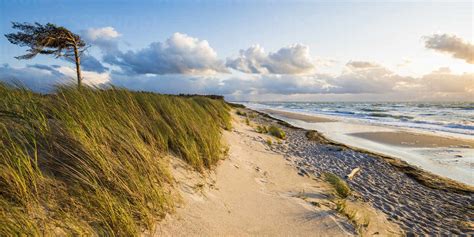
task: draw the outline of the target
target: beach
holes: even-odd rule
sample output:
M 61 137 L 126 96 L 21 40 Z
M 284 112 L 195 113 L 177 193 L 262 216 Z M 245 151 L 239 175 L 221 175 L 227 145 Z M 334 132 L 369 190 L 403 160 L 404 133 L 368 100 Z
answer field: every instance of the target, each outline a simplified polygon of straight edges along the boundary
M 398 225 L 388 221 L 388 216 L 365 202 L 355 199 L 345 201 L 349 212 L 355 212 L 355 220 L 371 222 L 367 227 L 359 227 L 336 210 L 336 205 L 330 186 L 321 179 L 307 173 L 295 164 L 299 158 L 276 147 L 268 145 L 266 141 L 272 139 L 277 142 L 272 136 L 255 132 L 256 123 L 252 121 L 248 126 L 244 117 L 235 116 L 232 131 L 224 131 L 224 139 L 229 146 L 229 156 L 219 164 L 216 170 L 202 175 L 192 171 L 183 163 L 176 160 L 172 168 L 183 202 L 176 212 L 168 216 L 159 224 L 155 233 L 156 236 L 350 236 L 378 233 L 385 236 L 399 236 L 403 233 Z
M 356 168 L 361 170 L 353 179 L 345 179 L 353 191 L 348 200 L 358 203 L 354 209 L 356 213 L 371 213 L 366 215 L 372 217 L 367 229 L 362 228 L 365 234 L 398 235 L 465 235 L 474 233 L 472 218 L 472 201 L 474 197 L 474 189 L 470 186 L 434 175 L 410 165 L 406 162 L 348 146 L 330 140 L 318 133 L 308 136 L 308 130 L 298 128 L 264 113 L 247 110 L 246 115 L 240 116 L 240 122 L 234 122 L 233 131 L 224 136 L 230 147 L 229 157 L 220 164 L 214 173 L 197 178 L 187 173 L 185 180 L 178 181 L 184 201 L 176 214 L 169 215 L 157 230 L 158 235 L 232 235 L 247 236 L 262 235 L 285 236 L 332 236 L 360 234 L 354 224 L 332 208 L 333 197 L 324 181 L 324 173 L 332 173 L 344 178 Z M 286 132 L 286 139 L 280 140 L 256 132 L 256 126 L 279 126 Z M 312 200 L 321 204 L 317 207 L 306 204 Z M 315 199 L 299 198 L 298 192 Z M 268 139 L 273 139 L 273 143 L 268 146 Z M 200 188 L 196 192 L 196 182 Z

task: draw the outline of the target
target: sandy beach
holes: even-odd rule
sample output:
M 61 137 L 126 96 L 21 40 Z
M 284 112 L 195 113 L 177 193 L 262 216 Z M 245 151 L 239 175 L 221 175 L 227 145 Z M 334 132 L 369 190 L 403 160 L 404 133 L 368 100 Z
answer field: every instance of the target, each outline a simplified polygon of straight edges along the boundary
M 335 206 L 330 188 L 327 183 L 311 175 L 306 174 L 294 164 L 299 158 L 282 153 L 279 149 L 275 150 L 266 144 L 267 139 L 275 139 L 268 135 L 256 133 L 254 128 L 256 124 L 245 125 L 245 119 L 235 116 L 233 126 L 233 131 L 224 133 L 224 137 L 229 146 L 229 156 L 219 164 L 215 171 L 205 175 L 200 176 L 186 168 L 182 162 L 175 163 L 173 169 L 183 201 L 181 206 L 176 213 L 167 216 L 157 229 L 156 236 L 350 236 L 360 234 L 371 234 L 378 233 L 385 236 L 395 236 L 402 233 L 398 225 L 387 220 L 388 216 L 365 202 L 353 199 L 347 201 L 347 208 L 357 213 L 354 218 L 370 222 L 367 227 L 357 229 L 351 221 L 334 210 Z

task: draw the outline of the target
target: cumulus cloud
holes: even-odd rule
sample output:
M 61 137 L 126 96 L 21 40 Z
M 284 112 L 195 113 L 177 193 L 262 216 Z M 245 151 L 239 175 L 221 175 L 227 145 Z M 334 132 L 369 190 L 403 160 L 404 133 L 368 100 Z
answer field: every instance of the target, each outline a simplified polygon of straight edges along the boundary
M 259 45 L 255 45 L 245 50 L 240 50 L 238 58 L 228 58 L 226 64 L 229 67 L 246 73 L 271 74 L 301 74 L 308 73 L 314 70 L 315 66 L 309 54 L 309 47 L 301 44 L 295 44 L 282 48 L 275 52 L 265 53 L 263 48 Z
M 90 28 L 81 32 L 81 35 L 87 43 L 99 47 L 102 51 L 107 52 L 117 51 L 118 47 L 117 38 L 120 37 L 120 33 L 116 31 L 113 27 L 104 27 L 102 28 Z
M 467 63 L 474 64 L 474 45 L 466 41 L 461 38 L 454 35 L 446 34 L 435 34 L 431 35 L 422 37 L 425 41 L 425 47 L 431 49 L 444 53 L 451 54 L 452 57 L 465 60 Z
M 8 83 L 18 84 L 39 92 L 50 92 L 54 86 L 60 84 L 72 84 L 76 83 L 76 74 L 75 69 L 69 67 L 54 65 L 55 66 L 40 65 L 42 64 L 28 65 L 25 67 L 12 67 L 7 64 L 0 67 L 0 81 Z M 100 73 L 88 71 L 83 71 L 83 83 L 90 85 L 99 85 L 107 83 L 110 81 L 110 77 L 109 73 Z
M 207 41 L 191 37 L 185 34 L 175 33 L 163 43 L 159 42 L 152 43 L 146 48 L 136 51 L 121 52 L 107 55 L 104 59 L 107 63 L 119 66 L 125 72 L 129 74 L 210 74 L 220 72 L 228 72 L 221 60 L 217 59 L 217 54 Z

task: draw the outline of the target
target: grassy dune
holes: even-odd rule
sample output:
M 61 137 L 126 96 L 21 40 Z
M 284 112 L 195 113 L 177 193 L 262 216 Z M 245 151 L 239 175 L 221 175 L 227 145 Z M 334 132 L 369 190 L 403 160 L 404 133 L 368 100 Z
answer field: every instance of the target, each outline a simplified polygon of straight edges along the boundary
M 171 175 L 168 171 L 165 156 L 170 153 L 180 157 L 197 170 L 201 170 L 212 167 L 223 155 L 224 148 L 221 143 L 221 128 L 230 129 L 229 109 L 224 101 L 195 96 L 191 97 L 181 97 L 129 91 L 115 88 L 104 90 L 85 88 L 80 91 L 72 87 L 61 87 L 52 95 L 39 95 L 25 89 L 16 89 L 0 83 L 0 236 L 62 234 L 137 235 L 142 231 L 152 229 L 155 221 L 173 209 Z

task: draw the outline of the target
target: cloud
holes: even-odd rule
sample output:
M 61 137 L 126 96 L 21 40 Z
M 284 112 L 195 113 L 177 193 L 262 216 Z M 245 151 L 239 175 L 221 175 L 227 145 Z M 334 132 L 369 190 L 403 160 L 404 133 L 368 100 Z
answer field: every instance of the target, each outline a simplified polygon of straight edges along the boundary
M 452 57 L 465 60 L 467 63 L 474 64 L 474 45 L 454 35 L 444 34 L 434 34 L 430 36 L 424 36 L 423 38 L 425 41 L 425 48 L 432 49 L 444 53 L 451 54 Z
M 17 67 L 11 67 L 7 64 L 0 67 L 0 81 L 8 83 L 18 84 L 29 88 L 35 91 L 46 93 L 50 91 L 58 84 L 76 84 L 76 73 L 75 69 L 69 67 L 53 65 L 55 66 L 40 65 L 42 64 L 28 65 L 25 67 L 15 68 Z M 90 85 L 99 85 L 107 83 L 110 81 L 110 73 L 100 73 L 88 71 L 83 71 L 83 83 Z
M 426 75 L 425 75 L 420 79 L 418 91 L 429 92 L 454 93 L 471 93 L 471 99 L 474 98 L 474 73 L 453 74 L 449 68 L 441 68 Z
M 109 68 L 105 67 L 102 63 L 93 56 L 92 56 L 88 54 L 85 54 L 81 56 L 81 66 L 83 70 L 88 71 L 92 71 L 100 73 L 106 72 Z
M 370 68 L 375 68 L 379 67 L 379 65 L 375 63 L 364 61 L 350 61 L 345 65 L 349 67 L 358 69 L 359 68 L 363 69 Z
M 163 43 L 159 42 L 151 43 L 148 47 L 137 51 L 129 51 L 124 53 L 120 52 L 113 54 L 106 55 L 104 59 L 107 63 L 119 66 L 125 72 L 129 74 L 210 74 L 220 72 L 228 72 L 221 60 L 218 59 L 216 53 L 206 40 L 200 40 L 181 33 L 175 33 Z
M 109 52 L 118 51 L 118 44 L 117 39 L 121 36 L 119 32 L 117 32 L 114 28 L 109 26 L 110 27 L 96 28 L 90 28 L 81 32 L 81 35 L 87 43 L 98 47 L 104 52 Z
M 309 54 L 309 47 L 301 44 L 295 44 L 282 48 L 275 52 L 265 53 L 263 48 L 258 45 L 252 46 L 245 50 L 240 50 L 238 58 L 228 58 L 226 64 L 229 67 L 246 73 L 269 74 L 301 74 L 308 73 L 314 70 L 315 66 Z
M 84 31 L 83 36 L 87 39 L 91 41 L 104 40 L 109 40 L 114 39 L 120 36 L 120 35 L 114 28 L 109 26 L 110 27 L 96 28 L 90 28 Z

